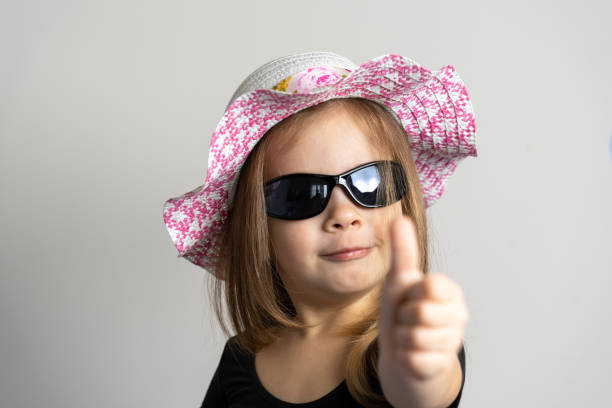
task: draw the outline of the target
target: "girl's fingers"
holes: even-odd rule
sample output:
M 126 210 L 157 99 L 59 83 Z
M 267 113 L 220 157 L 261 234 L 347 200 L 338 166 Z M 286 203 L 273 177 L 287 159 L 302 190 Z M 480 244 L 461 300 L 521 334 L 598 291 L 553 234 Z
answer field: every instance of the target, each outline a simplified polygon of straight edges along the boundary
M 457 303 L 439 303 L 431 301 L 422 301 L 416 301 L 403 303 L 398 309 L 396 316 L 396 323 L 402 325 L 407 325 L 442 326 L 454 326 L 466 323 L 466 317 L 463 308 L 459 307 Z
M 446 352 L 428 351 L 418 351 L 402 352 L 397 353 L 397 360 L 408 374 L 419 379 L 424 380 L 428 379 L 447 369 L 456 357 L 450 358 L 450 354 Z
M 414 285 L 407 289 L 404 294 L 405 299 L 415 300 L 420 299 L 425 299 L 445 303 L 451 302 L 463 298 L 463 292 L 460 286 L 447 276 L 439 273 L 434 274 L 430 273 L 417 285 Z
M 462 346 L 462 331 L 456 327 L 449 326 L 433 328 L 421 326 L 411 327 L 399 326 L 395 329 L 394 338 L 396 348 L 404 350 L 442 352 L 454 353 Z

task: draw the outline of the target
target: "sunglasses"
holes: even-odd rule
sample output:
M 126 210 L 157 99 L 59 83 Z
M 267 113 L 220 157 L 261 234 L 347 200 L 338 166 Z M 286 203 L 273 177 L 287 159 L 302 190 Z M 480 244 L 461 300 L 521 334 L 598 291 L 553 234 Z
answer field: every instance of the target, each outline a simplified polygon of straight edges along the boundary
M 359 206 L 373 208 L 387 206 L 399 200 L 407 194 L 407 178 L 400 164 L 390 161 L 376 161 L 361 165 L 346 172 L 338 175 L 326 175 L 305 173 L 284 175 L 270 180 L 264 184 L 264 191 L 267 215 L 274 218 L 289 220 L 298 220 L 313 217 L 321 213 L 326 208 L 334 187 L 339 184 Z

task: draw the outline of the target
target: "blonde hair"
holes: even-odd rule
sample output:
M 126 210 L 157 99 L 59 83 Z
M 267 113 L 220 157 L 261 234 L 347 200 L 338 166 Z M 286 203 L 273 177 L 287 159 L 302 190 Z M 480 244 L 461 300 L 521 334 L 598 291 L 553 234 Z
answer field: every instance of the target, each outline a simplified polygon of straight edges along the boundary
M 296 311 L 274 265 L 274 256 L 268 229 L 263 191 L 265 155 L 272 135 L 281 134 L 285 137 L 295 133 L 301 123 L 311 118 L 315 114 L 333 107 L 343 109 L 353 117 L 357 124 L 371 139 L 372 146 L 386 153 L 395 161 L 401 164 L 407 176 L 408 192 L 401 201 L 402 212 L 414 221 L 419 245 L 421 268 L 425 274 L 429 273 L 428 239 L 424 200 L 421 187 L 406 132 L 396 119 L 379 104 L 363 98 L 342 98 L 330 100 L 298 112 L 277 124 L 262 138 L 252 151 L 245 162 L 236 185 L 232 208 L 223 232 L 221 254 L 217 262 L 217 268 L 225 277 L 225 282 L 210 275 L 209 286 L 211 303 L 225 336 L 231 336 L 223 316 L 223 305 L 227 306 L 232 327 L 236 333 L 235 340 L 239 346 L 253 355 L 276 340 L 280 329 L 303 329 L 309 326 L 296 319 Z M 367 407 L 388 406 L 380 388 L 377 365 L 378 349 L 378 325 L 380 298 L 383 282 L 377 286 L 375 299 L 379 300 L 360 321 L 342 329 L 341 333 L 349 339 L 350 347 L 345 374 L 348 390 L 356 401 Z

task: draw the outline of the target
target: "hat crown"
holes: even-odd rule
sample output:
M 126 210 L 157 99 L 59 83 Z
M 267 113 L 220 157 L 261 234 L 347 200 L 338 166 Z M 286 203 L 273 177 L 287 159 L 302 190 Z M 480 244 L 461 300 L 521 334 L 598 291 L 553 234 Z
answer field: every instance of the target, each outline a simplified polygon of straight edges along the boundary
M 299 72 L 309 68 L 322 67 L 340 67 L 352 71 L 358 68 L 356 64 L 341 55 L 331 52 L 310 52 L 287 55 L 273 60 L 263 65 L 250 74 L 240 85 L 234 93 L 226 107 L 226 110 L 239 96 L 257 89 L 271 89 L 281 81 Z

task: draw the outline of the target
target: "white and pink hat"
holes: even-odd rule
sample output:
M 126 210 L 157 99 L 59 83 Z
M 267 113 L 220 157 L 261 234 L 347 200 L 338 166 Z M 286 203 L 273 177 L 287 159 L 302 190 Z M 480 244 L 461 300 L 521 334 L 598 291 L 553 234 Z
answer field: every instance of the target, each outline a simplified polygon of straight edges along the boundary
M 212 136 L 206 178 L 204 184 L 178 197 L 168 199 L 163 206 L 163 219 L 180 257 L 184 257 L 194 264 L 206 269 L 222 280 L 222 275 L 214 270 L 214 261 L 219 254 L 220 234 L 232 204 L 233 188 L 240 170 L 250 152 L 266 132 L 276 124 L 296 112 L 333 98 L 362 97 L 379 103 L 401 123 L 407 133 L 424 195 L 425 204 L 428 208 L 442 195 L 446 181 L 461 160 L 468 156 L 477 156 L 475 140 L 476 129 L 473 109 L 464 84 L 452 66 L 448 65 L 437 71 L 430 71 L 412 60 L 397 54 L 384 55 L 370 60 L 358 66 L 342 56 L 328 52 L 314 52 L 286 56 L 272 61 L 262 66 L 249 75 L 236 90 Z

